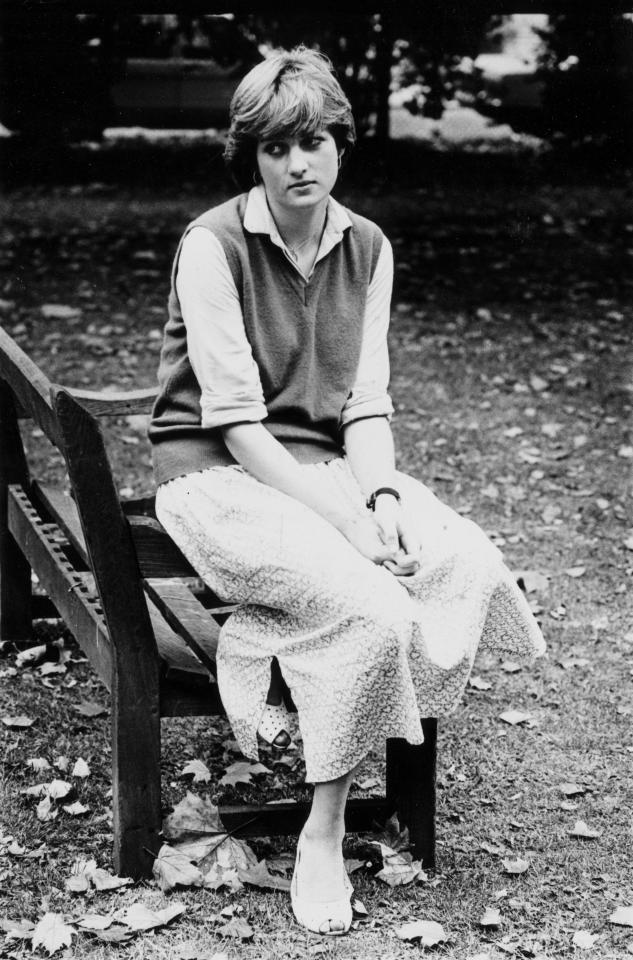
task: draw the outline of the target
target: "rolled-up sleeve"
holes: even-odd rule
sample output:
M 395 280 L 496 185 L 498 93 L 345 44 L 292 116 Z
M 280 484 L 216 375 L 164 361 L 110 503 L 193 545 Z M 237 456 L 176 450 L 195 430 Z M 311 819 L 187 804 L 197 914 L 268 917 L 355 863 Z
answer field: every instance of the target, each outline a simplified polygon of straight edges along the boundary
M 372 280 L 369 286 L 366 304 L 363 333 L 359 363 L 354 385 L 341 413 L 340 427 L 344 427 L 355 420 L 371 417 L 382 416 L 392 419 L 393 406 L 388 390 L 390 372 L 387 339 L 393 281 L 393 254 L 390 242 L 384 236 L 381 249 Z
M 238 293 L 222 245 L 214 234 L 204 227 L 194 227 L 186 236 L 181 247 L 176 276 L 176 289 L 186 330 L 189 359 L 201 389 L 202 427 L 212 428 L 238 422 L 263 420 L 267 415 L 260 375 L 246 333 Z

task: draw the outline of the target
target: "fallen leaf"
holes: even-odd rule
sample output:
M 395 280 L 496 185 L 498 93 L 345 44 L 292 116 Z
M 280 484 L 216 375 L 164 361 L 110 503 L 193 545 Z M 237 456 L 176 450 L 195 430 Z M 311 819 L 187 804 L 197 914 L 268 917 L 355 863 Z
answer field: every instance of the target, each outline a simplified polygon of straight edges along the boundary
M 131 878 L 122 878 L 111 874 L 102 868 L 98 868 L 94 859 L 88 859 L 78 858 L 73 865 L 71 876 L 65 880 L 65 885 L 67 890 L 74 893 L 82 893 L 93 887 L 99 891 L 104 891 L 118 889 L 133 882 Z
M 40 308 L 40 312 L 45 319 L 76 319 L 81 317 L 81 310 L 67 305 L 59 304 L 43 304 Z
M 237 890 L 242 888 L 242 883 L 239 877 L 239 872 L 249 870 L 257 867 L 257 858 L 252 850 L 244 840 L 230 836 L 226 836 L 217 838 L 218 842 L 210 852 L 199 864 L 199 868 L 204 876 L 204 887 L 217 890 L 221 886 L 226 886 L 230 889 Z
M 228 937 L 243 940 L 250 940 L 254 935 L 254 931 L 247 921 L 239 918 L 233 918 L 226 924 L 218 928 L 215 932 L 222 937 Z
M 491 927 L 495 928 L 501 925 L 501 915 L 499 909 L 488 907 L 479 921 L 479 925 L 483 927 Z
M 113 925 L 113 926 L 104 930 L 97 930 L 93 931 L 95 936 L 102 941 L 112 943 L 124 943 L 131 939 L 134 933 L 127 927 L 119 925 Z
M 63 947 L 70 947 L 72 938 L 75 931 L 65 923 L 61 914 L 47 912 L 37 924 L 33 932 L 32 947 L 42 946 L 51 955 Z
M 72 816 L 80 816 L 85 814 L 89 812 L 90 808 L 78 801 L 75 801 L 74 803 L 67 805 L 63 805 L 63 810 Z
M 34 724 L 35 720 L 24 715 L 20 715 L 18 716 L 8 716 L 1 718 L 1 722 L 7 727 L 11 729 L 25 729 L 30 727 Z
M 513 861 L 508 859 L 502 861 L 506 873 L 514 875 L 524 874 L 529 868 L 529 863 L 526 861 L 519 858 Z
M 167 840 L 177 840 L 187 837 L 214 834 L 221 834 L 226 832 L 226 828 L 222 825 L 217 807 L 209 799 L 198 796 L 188 791 L 184 799 L 175 807 L 173 811 L 163 822 L 163 834 Z
M 48 794 L 39 802 L 36 808 L 36 818 L 42 822 L 48 822 L 54 819 L 58 816 L 58 809 L 54 807 L 50 797 Z
M 633 927 L 633 906 L 620 906 L 608 918 L 610 923 L 629 927 Z
M 7 935 L 7 940 L 31 940 L 35 928 L 35 924 L 23 918 L 18 921 L 2 918 L 0 918 L 0 927 Z
M 539 571 L 531 570 L 524 570 L 515 573 L 515 578 L 520 587 L 528 594 L 541 591 L 547 591 L 549 588 L 549 580 L 547 576 Z
M 167 844 L 162 844 L 152 868 L 153 875 L 161 889 L 165 892 L 173 889 L 177 886 L 201 886 L 203 882 L 203 876 L 201 872 L 182 852 L 175 850 Z
M 237 761 L 228 767 L 225 773 L 220 780 L 218 784 L 227 785 L 234 785 L 238 783 L 251 783 L 253 776 L 261 774 L 267 774 L 273 772 L 260 763 L 251 763 L 247 761 Z
M 183 903 L 176 903 L 161 910 L 152 910 L 142 903 L 135 903 L 126 910 L 119 921 L 135 932 L 144 931 L 157 928 L 166 925 L 185 912 L 186 908 Z
M 86 914 L 78 920 L 76 921 L 76 925 L 82 928 L 94 931 L 99 930 L 104 930 L 111 926 L 113 922 L 113 915 Z
M 71 774 L 74 777 L 85 778 L 89 776 L 91 771 L 86 761 L 82 758 L 78 758 L 73 767 Z
M 597 831 L 591 828 L 582 820 L 577 820 L 572 830 L 568 831 L 570 836 L 588 839 L 594 839 L 601 836 L 601 831 Z
M 279 875 L 271 874 L 265 860 L 261 860 L 257 864 L 246 869 L 242 868 L 238 868 L 238 877 L 243 883 L 263 889 L 268 889 L 289 891 L 291 883 L 290 879 Z
M 369 916 L 368 912 L 363 902 L 357 898 L 354 898 L 351 902 L 352 909 L 354 915 L 364 917 Z
M 185 765 L 180 776 L 193 775 L 193 782 L 209 782 L 211 778 L 211 774 L 207 766 L 202 761 L 194 759 Z
M 415 881 L 423 875 L 422 865 L 421 861 L 414 861 L 411 853 L 404 851 L 397 851 L 385 844 L 378 841 L 370 841 L 371 845 L 379 848 L 384 866 L 376 873 L 376 877 L 386 883 L 391 887 L 406 885 Z
M 532 390 L 536 392 L 542 392 L 548 389 L 549 385 L 548 381 L 547 381 L 538 375 L 534 374 L 529 377 L 529 384 Z
M 21 668 L 34 665 L 40 663 L 47 656 L 48 648 L 46 644 L 43 644 L 28 648 L 18 653 L 15 659 L 16 667 Z
M 344 862 L 345 868 L 348 875 L 352 874 L 358 870 L 366 866 L 367 862 L 368 861 L 364 860 L 349 858 L 351 859 L 345 859 Z M 269 859 L 269 865 L 271 862 Z
M 586 567 L 582 566 L 576 566 L 565 569 L 564 572 L 567 576 L 574 578 L 579 578 L 584 575 L 586 571 Z
M 51 766 L 48 760 L 42 757 L 35 758 L 31 758 L 26 761 L 26 765 L 32 769 L 37 772 L 41 772 L 48 769 L 51 769 Z
M 505 673 L 515 673 L 519 672 L 522 668 L 520 664 L 510 660 L 502 661 L 501 668 Z
M 589 931 L 583 930 L 575 931 L 572 941 L 573 945 L 574 946 L 580 949 L 591 949 L 599 938 L 599 935 L 592 935 Z
M 633 446 L 629 445 L 623 445 L 618 448 L 617 455 L 622 458 L 629 459 L 633 458 Z
M 489 690 L 492 688 L 492 684 L 479 676 L 469 678 L 469 686 L 475 689 L 483 691 Z
M 513 710 L 503 712 L 498 718 L 511 725 L 519 725 L 533 718 L 531 714 Z
M 568 797 L 585 794 L 587 792 L 586 788 L 576 783 L 571 782 L 569 783 L 566 782 L 559 785 L 559 789 L 564 795 Z
M 369 790 L 374 789 L 380 787 L 380 782 L 378 778 L 374 777 L 370 777 L 356 783 L 357 787 L 361 790 Z
M 73 785 L 63 780 L 55 779 L 48 784 L 47 785 L 47 793 L 49 797 L 56 800 L 63 799 L 69 795 L 73 789 Z
M 430 947 L 446 940 L 447 938 L 442 925 L 433 921 L 424 921 L 420 920 L 406 923 L 401 926 L 396 930 L 396 934 L 399 939 L 407 941 L 419 940 L 421 946 Z
M 103 705 L 93 701 L 83 701 L 74 707 L 75 711 L 84 716 L 91 718 L 103 715 L 107 713 L 108 709 Z

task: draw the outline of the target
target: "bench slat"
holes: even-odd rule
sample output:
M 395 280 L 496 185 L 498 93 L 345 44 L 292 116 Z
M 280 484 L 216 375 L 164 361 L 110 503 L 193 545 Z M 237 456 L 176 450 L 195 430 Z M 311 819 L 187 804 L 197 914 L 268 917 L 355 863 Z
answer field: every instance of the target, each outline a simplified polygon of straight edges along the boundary
M 136 414 L 150 414 L 158 392 L 156 386 L 132 391 L 124 391 L 108 393 L 89 391 L 77 388 L 68 388 L 68 392 L 93 416 L 122 416 Z
M 215 660 L 219 638 L 219 628 L 209 611 L 204 608 L 181 580 L 171 579 L 145 578 L 144 585 L 147 593 L 169 626 L 184 639 L 206 667 L 215 675 Z
M 5 380 L 13 392 L 17 401 L 17 406 L 21 408 L 33 419 L 56 446 L 60 447 L 61 435 L 57 421 L 53 412 L 50 394 L 52 384 L 44 374 L 8 334 L 0 326 L 0 378 Z

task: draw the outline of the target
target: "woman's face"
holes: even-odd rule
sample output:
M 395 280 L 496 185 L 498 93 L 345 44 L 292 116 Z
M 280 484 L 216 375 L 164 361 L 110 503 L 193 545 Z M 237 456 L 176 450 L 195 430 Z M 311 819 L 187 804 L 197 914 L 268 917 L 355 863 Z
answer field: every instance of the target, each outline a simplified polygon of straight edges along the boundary
M 288 212 L 311 208 L 327 199 L 337 179 L 339 163 L 338 149 L 334 137 L 325 129 L 313 134 L 259 141 L 256 154 L 259 169 L 271 208 L 279 207 Z

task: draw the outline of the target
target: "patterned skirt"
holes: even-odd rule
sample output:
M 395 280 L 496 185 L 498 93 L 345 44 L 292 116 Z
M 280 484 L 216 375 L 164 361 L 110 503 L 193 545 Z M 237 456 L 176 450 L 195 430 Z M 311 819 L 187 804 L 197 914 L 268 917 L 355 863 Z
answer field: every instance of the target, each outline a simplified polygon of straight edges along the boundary
M 405 474 L 396 477 L 403 503 L 418 521 L 422 546 L 420 570 L 413 576 L 399 577 L 363 557 L 332 525 L 298 501 L 255 479 L 242 466 L 216 466 L 169 481 L 157 489 L 156 515 L 190 562 L 220 598 L 240 605 L 222 628 L 217 658 L 219 691 L 238 743 L 246 757 L 257 758 L 256 732 L 269 689 L 271 657 L 276 657 L 298 710 L 308 781 L 323 782 L 344 775 L 387 737 L 402 737 L 415 744 L 423 741 L 420 716 L 438 716 L 453 710 L 461 699 L 478 648 L 525 660 L 544 653 L 544 639 L 524 597 L 498 551 L 478 526 L 439 501 L 427 487 Z M 354 513 L 366 511 L 364 497 L 345 458 L 301 467 L 313 474 L 332 500 Z

